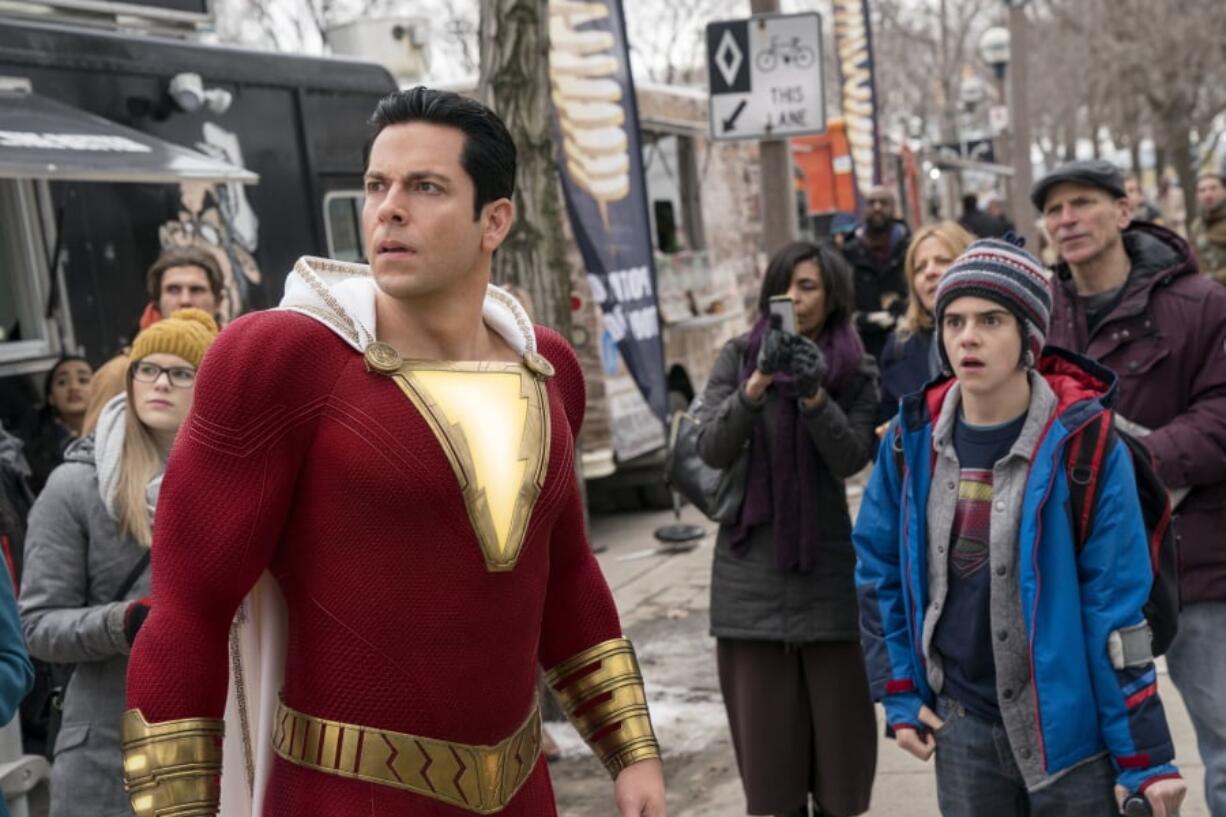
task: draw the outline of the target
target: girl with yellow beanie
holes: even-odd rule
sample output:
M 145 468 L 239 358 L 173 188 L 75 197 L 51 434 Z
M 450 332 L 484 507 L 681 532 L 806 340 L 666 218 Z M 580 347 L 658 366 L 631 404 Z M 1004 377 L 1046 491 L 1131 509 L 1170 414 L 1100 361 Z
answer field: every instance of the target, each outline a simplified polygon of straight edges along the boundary
M 90 814 L 128 814 L 131 810 L 121 781 L 120 721 L 125 705 L 125 675 L 132 642 L 149 611 L 150 580 L 148 566 L 154 509 L 168 453 L 192 403 L 197 369 L 219 330 L 210 315 L 200 310 L 186 308 L 144 329 L 133 342 L 124 391 L 105 404 L 93 433 L 71 444 L 30 512 L 20 604 L 23 628 L 31 656 L 50 662 L 76 665 L 62 696 L 62 722 L 54 744 L 50 817 Z

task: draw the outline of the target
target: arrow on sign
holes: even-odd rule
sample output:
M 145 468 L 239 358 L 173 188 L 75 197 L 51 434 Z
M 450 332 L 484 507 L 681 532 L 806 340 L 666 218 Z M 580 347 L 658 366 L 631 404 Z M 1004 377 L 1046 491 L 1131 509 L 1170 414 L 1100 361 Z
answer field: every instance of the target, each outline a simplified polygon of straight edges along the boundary
M 734 109 L 729 117 L 723 120 L 723 130 L 726 133 L 735 129 L 736 120 L 747 105 L 747 100 L 741 100 L 737 107 Z

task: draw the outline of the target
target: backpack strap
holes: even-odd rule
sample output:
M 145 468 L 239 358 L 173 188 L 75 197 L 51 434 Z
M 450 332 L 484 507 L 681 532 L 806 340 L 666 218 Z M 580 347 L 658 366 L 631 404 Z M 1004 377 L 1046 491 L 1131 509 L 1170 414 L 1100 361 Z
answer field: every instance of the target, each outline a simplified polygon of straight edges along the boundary
M 899 480 L 901 481 L 904 477 L 905 461 L 902 438 L 901 422 L 899 421 L 894 423 L 891 434 L 891 440 L 890 444 L 894 459 Z
M 1113 435 L 1113 414 L 1109 411 L 1104 411 L 1074 434 L 1067 448 L 1067 473 L 1075 543 L 1078 551 L 1082 549 L 1089 537 L 1102 463 Z
M 113 598 L 113 602 L 123 601 L 127 594 L 135 584 L 150 563 L 151 548 L 145 548 L 144 552 L 138 561 L 132 568 L 126 576 Z

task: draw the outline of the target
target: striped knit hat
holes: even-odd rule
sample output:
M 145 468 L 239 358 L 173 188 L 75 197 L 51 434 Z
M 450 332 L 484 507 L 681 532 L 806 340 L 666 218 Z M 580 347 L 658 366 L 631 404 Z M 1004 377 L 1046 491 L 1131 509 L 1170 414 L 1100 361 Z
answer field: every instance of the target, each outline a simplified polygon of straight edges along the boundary
M 1022 364 L 1028 368 L 1034 367 L 1044 345 L 1050 322 L 1052 299 L 1049 283 L 1050 274 L 1037 259 L 1018 244 L 1010 243 L 1014 236 L 1010 233 L 1005 240 L 989 238 L 975 241 L 952 264 L 941 279 L 936 295 L 936 323 L 940 328 L 944 311 L 951 302 L 962 296 L 980 297 L 998 303 L 1010 311 L 1020 322 L 1023 333 Z M 947 371 L 952 370 L 942 341 L 939 346 L 942 363 Z

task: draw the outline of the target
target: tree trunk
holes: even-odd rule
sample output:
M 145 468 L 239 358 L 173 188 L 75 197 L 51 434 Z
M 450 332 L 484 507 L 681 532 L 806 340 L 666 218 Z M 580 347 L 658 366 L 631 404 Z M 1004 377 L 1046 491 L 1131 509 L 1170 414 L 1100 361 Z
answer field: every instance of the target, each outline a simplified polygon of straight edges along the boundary
M 564 210 L 558 183 L 552 127 L 548 59 L 548 0 L 480 0 L 479 46 L 480 50 L 479 97 L 504 119 L 519 152 L 514 199 L 516 214 L 513 228 L 494 259 L 493 280 L 526 300 L 535 322 L 553 328 L 568 339 L 571 333 L 570 276 L 565 251 Z
M 1155 146 L 1155 175 L 1161 188 L 1166 178 L 1167 158 L 1167 151 L 1165 141 L 1165 135 L 1160 129 L 1156 129 L 1153 135 Z
M 1076 160 L 1077 131 L 1076 120 L 1076 113 L 1073 113 L 1066 122 L 1064 134 L 1064 162 Z
M 1185 218 L 1184 229 L 1197 216 L 1197 205 L 1195 193 L 1196 181 L 1196 169 L 1192 154 L 1191 143 L 1191 128 L 1187 117 L 1173 116 L 1165 121 L 1166 141 L 1170 159 L 1174 165 L 1179 180 L 1185 208 Z

